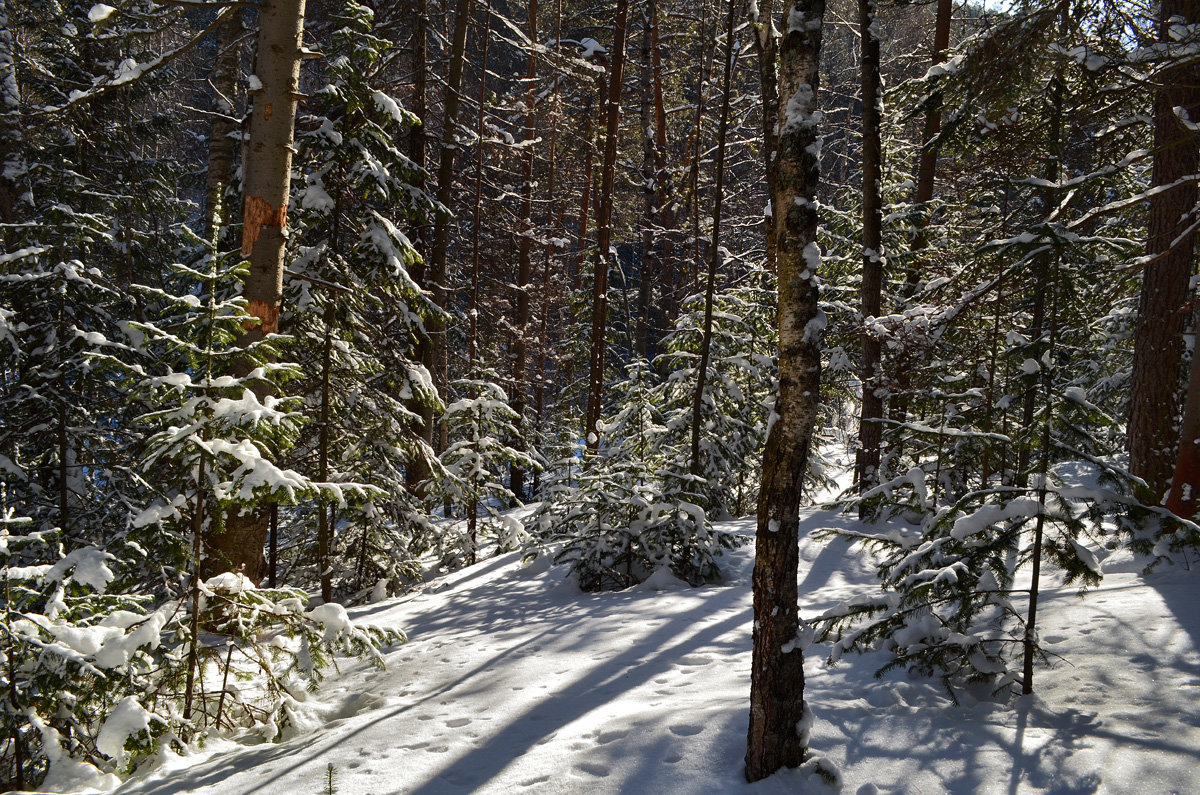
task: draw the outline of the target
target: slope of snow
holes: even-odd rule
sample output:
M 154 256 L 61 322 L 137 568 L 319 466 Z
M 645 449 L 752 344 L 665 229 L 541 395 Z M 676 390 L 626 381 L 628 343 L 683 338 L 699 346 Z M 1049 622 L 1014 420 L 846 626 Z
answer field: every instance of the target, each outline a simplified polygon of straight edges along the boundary
M 741 774 L 748 710 L 752 547 L 733 552 L 726 583 L 699 589 L 634 589 L 616 594 L 583 595 L 542 559 L 527 567 L 512 553 L 432 582 L 420 593 L 350 611 L 355 619 L 406 629 L 411 641 L 388 651 L 386 672 L 350 663 L 304 704 L 290 738 L 280 743 L 247 746 L 217 739 L 192 756 L 164 758 L 156 769 L 123 785 L 119 793 L 285 794 L 322 791 L 327 765 L 334 765 L 338 793 L 678 793 L 827 791 L 817 778 L 793 770 L 749 786 Z M 897 673 L 875 680 L 882 655 L 848 658 L 831 670 L 823 665 L 821 646 L 809 648 L 806 694 L 817 716 L 811 744 L 841 771 L 846 793 L 1193 792 L 1200 783 L 1200 620 L 1194 608 L 1197 576 L 1182 569 L 1162 569 L 1144 579 L 1130 559 L 1109 557 L 1104 584 L 1081 601 L 1072 588 L 1044 596 L 1042 637 L 1063 659 L 1035 674 L 1036 696 L 1008 706 L 986 702 L 951 706 L 937 682 Z M 841 541 L 823 542 L 801 541 L 801 610 L 809 616 L 874 585 L 868 562 Z M 854 521 L 822 510 L 807 513 L 801 533 Z M 753 522 L 741 521 L 727 528 L 752 535 Z

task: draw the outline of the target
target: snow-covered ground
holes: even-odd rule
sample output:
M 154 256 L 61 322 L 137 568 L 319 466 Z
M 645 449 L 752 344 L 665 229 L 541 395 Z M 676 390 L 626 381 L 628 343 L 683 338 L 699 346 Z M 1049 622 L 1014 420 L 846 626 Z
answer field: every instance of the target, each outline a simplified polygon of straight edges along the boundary
M 583 595 L 543 560 L 524 567 L 515 553 L 436 580 L 419 593 L 352 611 L 359 621 L 404 628 L 411 641 L 388 651 L 386 672 L 351 662 L 302 705 L 291 740 L 253 746 L 215 739 L 193 756 L 168 758 L 156 769 L 123 785 L 121 793 L 207 793 L 259 795 L 321 793 L 330 763 L 340 795 L 375 793 L 689 793 L 822 791 L 820 781 L 793 770 L 749 786 L 742 774 L 748 704 L 753 546 L 733 552 L 727 582 L 717 586 Z M 813 754 L 827 757 L 841 771 L 845 793 L 1200 793 L 1200 575 L 1177 566 L 1142 577 L 1139 564 L 1121 553 L 1107 558 L 1105 583 L 1081 600 L 1073 588 L 1044 595 L 1041 636 L 1063 658 L 1035 675 L 1036 696 L 1010 704 L 950 705 L 938 683 L 897 672 L 876 680 L 881 656 L 849 657 L 831 670 L 823 665 L 821 646 L 809 648 L 806 694 L 818 718 L 812 733 Z M 847 517 L 813 509 L 802 525 L 800 588 L 803 614 L 811 616 L 874 585 L 868 562 L 843 542 L 817 543 L 806 536 L 815 529 L 853 522 Z M 729 528 L 752 535 L 754 523 L 742 520 Z

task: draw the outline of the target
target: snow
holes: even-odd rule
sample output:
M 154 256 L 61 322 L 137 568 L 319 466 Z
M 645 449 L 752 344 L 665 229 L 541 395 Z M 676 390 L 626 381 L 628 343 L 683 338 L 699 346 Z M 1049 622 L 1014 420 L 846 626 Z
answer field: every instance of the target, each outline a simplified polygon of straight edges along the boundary
M 585 38 L 580 40 L 579 45 L 582 49 L 578 57 L 587 61 L 597 54 L 603 54 L 607 52 L 606 48 L 596 40 L 591 38 Z
M 246 745 L 219 736 L 187 756 L 163 755 L 160 765 L 121 786 L 120 793 L 292 794 L 310 790 L 332 764 L 341 795 L 374 793 L 557 792 L 771 793 L 831 791 L 812 772 L 818 763 L 835 772 L 844 793 L 1111 792 L 1192 792 L 1200 769 L 1200 703 L 1192 696 L 1200 685 L 1200 617 L 1193 608 L 1197 573 L 1163 566 L 1147 576 L 1130 553 L 1088 549 L 1106 571 L 1104 583 L 1080 600 L 1075 587 L 1050 588 L 1041 594 L 1041 638 L 1061 659 L 1035 673 L 1035 695 L 1008 705 L 963 693 L 961 706 L 951 706 L 939 682 L 899 671 L 874 679 L 886 653 L 847 658 L 831 669 L 822 663 L 828 649 L 813 645 L 806 655 L 806 699 L 813 712 L 796 729 L 810 732 L 813 758 L 805 767 L 747 786 L 742 771 L 748 707 L 753 548 L 730 551 L 725 582 L 708 587 L 581 594 L 544 555 L 528 566 L 513 552 L 436 580 L 417 593 L 347 611 L 351 618 L 407 630 L 411 641 L 387 652 L 385 672 L 361 663 L 343 664 L 320 691 L 297 700 L 291 709 L 296 727 L 284 742 Z M 865 555 L 841 542 L 815 542 L 808 534 L 829 527 L 886 531 L 829 511 L 807 510 L 801 515 L 800 613 L 811 618 L 849 599 L 878 593 Z M 724 524 L 724 529 L 753 536 L 755 521 L 750 519 Z M 327 604 L 312 611 L 337 626 L 342 614 Z M 792 648 L 808 644 L 803 632 Z
M 107 19 L 110 15 L 116 11 L 115 7 L 102 3 L 97 3 L 91 7 L 88 13 L 88 18 L 90 22 L 97 23 Z
M 129 738 L 148 729 L 154 716 L 143 708 L 133 696 L 127 696 L 116 707 L 104 723 L 97 737 L 96 744 L 97 750 L 121 764 L 126 754 L 124 747 Z
M 373 92 L 373 99 L 379 111 L 399 124 L 403 124 L 406 119 L 406 115 L 397 102 L 391 97 L 381 91 L 377 90 Z

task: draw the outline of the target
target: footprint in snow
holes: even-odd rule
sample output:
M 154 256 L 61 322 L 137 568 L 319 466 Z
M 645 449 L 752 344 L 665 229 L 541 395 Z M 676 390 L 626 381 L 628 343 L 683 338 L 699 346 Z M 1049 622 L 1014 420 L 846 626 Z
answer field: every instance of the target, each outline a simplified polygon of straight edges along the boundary
M 597 735 L 596 740 L 598 744 L 603 745 L 610 743 L 623 738 L 627 736 L 628 732 L 623 730 L 615 730 L 611 731 L 601 732 Z
M 704 730 L 702 726 L 689 724 L 680 724 L 680 725 L 669 726 L 671 732 L 679 736 L 692 736 L 700 733 Z
M 457 728 L 468 725 L 472 722 L 470 718 L 455 718 L 446 721 L 445 724 L 448 728 Z
M 589 762 L 580 762 L 575 765 L 576 769 L 596 777 L 604 777 L 608 776 L 610 772 L 608 767 L 601 764 Z

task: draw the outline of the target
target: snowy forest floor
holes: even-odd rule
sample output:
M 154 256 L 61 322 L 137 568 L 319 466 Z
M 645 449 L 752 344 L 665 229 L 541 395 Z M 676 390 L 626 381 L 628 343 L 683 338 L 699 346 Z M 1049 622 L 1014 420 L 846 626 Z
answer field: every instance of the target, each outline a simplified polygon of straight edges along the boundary
M 731 553 L 724 584 L 584 595 L 544 558 L 524 567 L 518 554 L 503 555 L 429 583 L 419 592 L 351 611 L 359 621 L 405 629 L 411 640 L 388 651 L 386 672 L 347 662 L 301 705 L 289 739 L 271 745 L 215 739 L 194 755 L 169 758 L 119 788 L 122 793 L 209 793 L 259 795 L 325 792 L 325 775 L 331 763 L 339 795 L 374 793 L 679 793 L 823 791 L 820 780 L 792 770 L 748 786 L 742 773 L 748 711 L 753 543 Z M 817 716 L 811 739 L 813 754 L 826 757 L 841 771 L 845 793 L 1190 793 L 1200 788 L 1200 573 L 1167 565 L 1143 577 L 1140 563 L 1121 551 L 1106 558 L 1104 583 L 1081 600 L 1075 588 L 1047 591 L 1042 602 L 1041 637 L 1062 659 L 1035 674 L 1036 695 L 1013 704 L 949 702 L 939 682 L 896 672 L 874 679 L 882 654 L 848 658 L 826 669 L 821 645 L 808 649 L 806 695 Z M 808 617 L 876 585 L 865 555 L 841 541 L 819 542 L 809 536 L 815 529 L 855 523 L 852 518 L 813 508 L 801 519 L 801 614 Z M 752 536 L 754 521 L 742 519 L 725 527 Z

